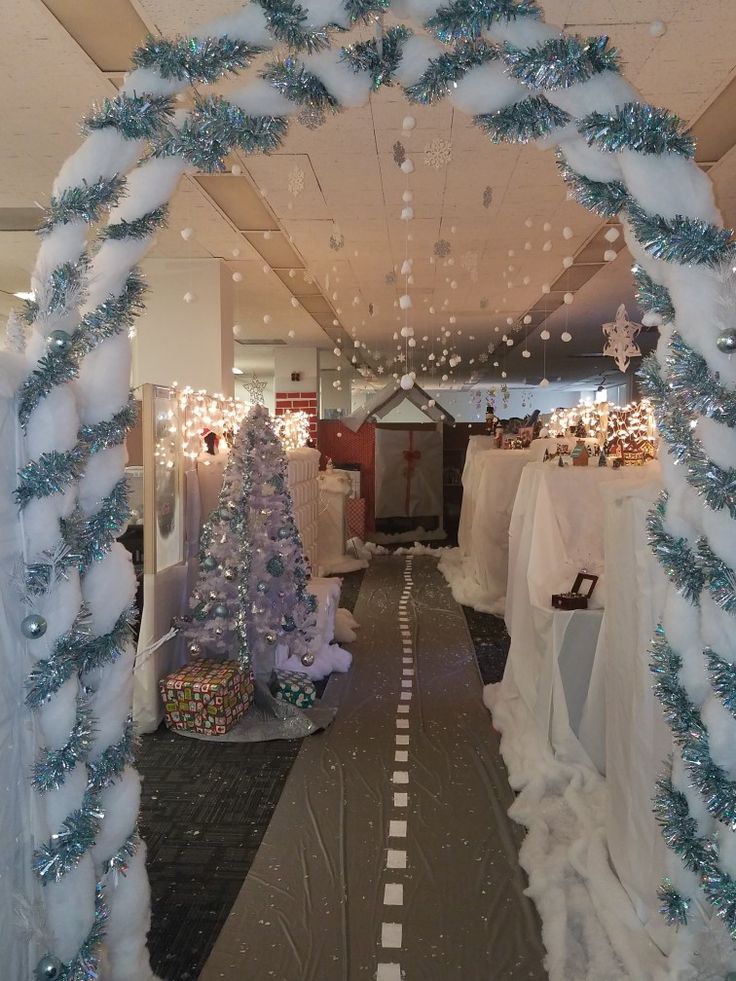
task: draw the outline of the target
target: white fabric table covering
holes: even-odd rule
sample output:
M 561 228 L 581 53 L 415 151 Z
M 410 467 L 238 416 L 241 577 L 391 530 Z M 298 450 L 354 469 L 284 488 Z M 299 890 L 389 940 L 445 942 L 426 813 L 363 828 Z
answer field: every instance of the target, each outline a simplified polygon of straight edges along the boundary
M 453 570 L 442 570 L 453 577 L 455 599 L 485 612 L 502 614 L 504 610 L 507 576 L 508 530 L 516 492 L 523 468 L 532 460 L 531 450 L 503 450 L 493 448 L 485 450 L 477 450 L 467 456 L 463 474 L 463 498 L 458 535 L 459 548 L 452 560 Z
M 653 690 L 647 652 L 663 602 L 665 580 L 644 534 L 646 515 L 660 488 L 658 465 L 649 466 L 635 485 L 605 488 L 605 550 L 607 571 L 607 602 L 579 737 L 593 762 L 606 777 L 608 792 L 606 831 L 611 862 L 648 934 L 665 950 L 671 942 L 671 933 L 657 912 L 660 904 L 655 891 L 666 868 L 666 846 L 651 809 L 651 798 L 664 761 L 673 750 L 671 734 Z

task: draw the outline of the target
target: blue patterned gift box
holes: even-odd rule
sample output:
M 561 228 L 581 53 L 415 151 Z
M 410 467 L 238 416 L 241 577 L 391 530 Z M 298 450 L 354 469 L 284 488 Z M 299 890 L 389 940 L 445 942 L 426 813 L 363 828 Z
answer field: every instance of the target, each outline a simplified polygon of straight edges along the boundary
M 274 679 L 271 686 L 274 696 L 278 699 L 283 700 L 302 708 L 308 708 L 312 706 L 316 697 L 316 689 L 314 684 L 306 674 L 300 672 L 276 670 L 274 674 Z

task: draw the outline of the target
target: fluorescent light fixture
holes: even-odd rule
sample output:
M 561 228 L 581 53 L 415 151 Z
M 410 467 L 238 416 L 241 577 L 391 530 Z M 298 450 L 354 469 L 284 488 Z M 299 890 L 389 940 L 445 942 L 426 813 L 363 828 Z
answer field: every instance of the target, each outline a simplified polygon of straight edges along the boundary
M 237 376 L 241 375 L 245 374 L 244 373 L 243 369 L 234 366 L 232 369 L 232 373 Z
M 20 291 L 13 294 L 16 298 L 26 301 L 35 302 L 35 292 L 31 291 L 28 292 Z

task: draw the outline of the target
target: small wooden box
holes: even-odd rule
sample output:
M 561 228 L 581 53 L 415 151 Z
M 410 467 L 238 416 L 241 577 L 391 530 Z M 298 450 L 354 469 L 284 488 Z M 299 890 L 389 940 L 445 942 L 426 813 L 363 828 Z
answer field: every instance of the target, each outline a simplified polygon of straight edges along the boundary
M 594 590 L 598 580 L 597 576 L 591 575 L 580 571 L 577 576 L 570 592 L 561 594 L 553 594 L 551 604 L 553 608 L 565 610 L 587 609 L 589 600 Z M 582 586 L 586 582 L 590 585 L 586 593 L 581 592 Z

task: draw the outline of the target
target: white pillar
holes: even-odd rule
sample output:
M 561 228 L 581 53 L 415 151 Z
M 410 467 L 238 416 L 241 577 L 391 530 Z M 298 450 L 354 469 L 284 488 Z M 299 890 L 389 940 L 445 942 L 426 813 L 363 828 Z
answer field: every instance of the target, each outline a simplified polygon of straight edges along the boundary
M 169 385 L 175 380 L 180 388 L 187 386 L 229 396 L 233 394 L 233 312 L 232 281 L 220 259 L 151 259 L 144 264 L 143 270 L 149 286 L 145 311 L 137 323 L 137 334 L 133 347 L 132 385 L 136 386 L 145 383 Z M 189 295 L 191 302 L 184 300 Z

